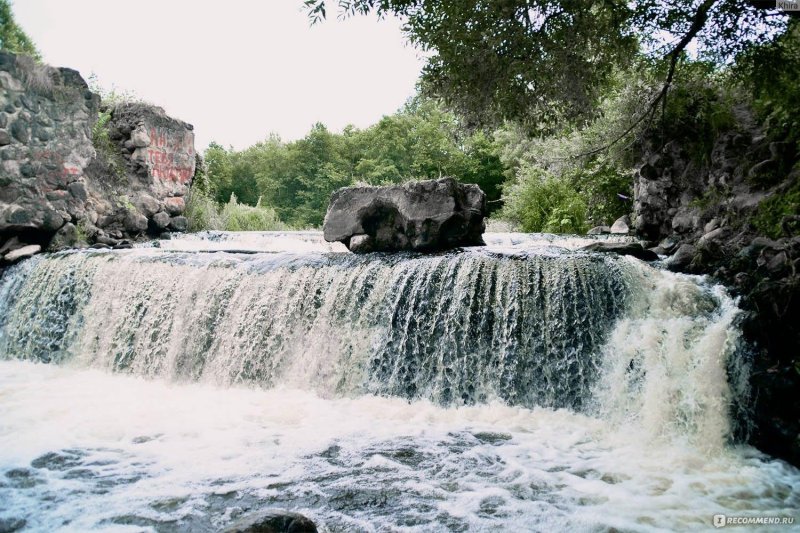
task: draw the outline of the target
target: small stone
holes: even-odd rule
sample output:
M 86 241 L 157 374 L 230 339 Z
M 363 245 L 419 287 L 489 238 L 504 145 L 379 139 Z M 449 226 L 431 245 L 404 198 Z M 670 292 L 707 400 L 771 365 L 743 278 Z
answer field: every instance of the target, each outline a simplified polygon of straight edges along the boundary
M 148 227 L 148 222 L 147 218 L 143 215 L 137 212 L 130 212 L 125 219 L 124 226 L 127 232 L 132 233 L 140 233 L 146 231 Z
M 0 130 L 0 146 L 5 146 L 11 143 L 11 138 L 8 132 L 4 130 Z
M 177 216 L 170 219 L 169 228 L 175 231 L 179 232 L 183 232 L 187 231 L 188 227 L 188 218 L 181 216 Z
M 143 128 L 138 128 L 132 132 L 131 140 L 132 140 L 134 146 L 138 148 L 142 148 L 146 147 L 150 145 L 151 140 L 148 134 Z
M 11 517 L 7 518 L 0 518 L 0 532 L 5 533 L 13 533 L 22 530 L 27 524 L 26 519 L 22 518 L 16 518 Z
M 168 213 L 173 216 L 179 215 L 183 213 L 185 209 L 185 201 L 183 197 L 169 197 L 164 200 L 165 209 Z
M 63 226 L 67 219 L 57 211 L 49 210 L 44 213 L 42 227 L 47 231 L 53 232 L 56 231 Z
M 153 215 L 151 220 L 156 227 L 160 229 L 165 229 L 169 225 L 170 221 L 170 217 L 167 213 L 162 211 L 157 213 Z
M 690 244 L 682 244 L 677 250 L 674 255 L 670 257 L 667 263 L 668 268 L 673 271 L 683 271 L 690 265 L 693 260 L 696 253 L 696 247 Z
M 704 233 L 710 233 L 710 232 L 715 230 L 715 229 L 719 228 L 720 224 L 719 220 L 716 218 L 714 218 L 706 224 L 704 228 Z
M 373 251 L 373 242 L 370 236 L 363 234 L 358 235 L 354 235 L 350 240 L 348 249 L 352 252 L 363 253 Z
M 9 251 L 15 250 L 20 248 L 26 246 L 26 244 L 22 242 L 15 236 L 14 236 L 4 243 L 0 249 L 0 257 L 4 254 Z
M 110 247 L 117 246 L 120 242 L 120 240 L 104 235 L 99 235 L 95 238 L 97 243 L 104 244 Z
M 9 263 L 12 263 L 22 259 L 30 257 L 41 252 L 43 248 L 39 245 L 29 245 L 9 252 L 4 256 L 4 260 Z
M 160 204 L 156 199 L 149 195 L 145 194 L 141 194 L 138 198 L 137 205 L 143 213 L 147 216 L 151 216 L 160 211 Z
M 59 229 L 51 241 L 48 247 L 49 251 L 57 251 L 69 248 L 75 246 L 78 240 L 78 234 L 77 227 L 73 224 L 68 222 Z
M 596 235 L 607 234 L 611 233 L 611 227 L 602 225 L 604 226 L 596 226 L 587 231 L 587 235 Z
M 85 202 L 88 198 L 87 191 L 84 182 L 73 182 L 67 187 L 71 195 L 78 200 Z
M 30 133 L 29 129 L 28 124 L 25 120 L 20 118 L 13 123 L 10 130 L 12 136 L 20 142 L 24 144 L 28 143 L 30 139 Z
M 698 246 L 704 246 L 715 242 L 721 240 L 728 235 L 728 231 L 725 227 L 719 227 L 703 235 L 698 241 Z
M 765 268 L 774 278 L 782 274 L 787 268 L 789 264 L 789 259 L 785 251 L 781 251 L 775 255 L 766 263 Z
M 630 230 L 630 220 L 628 216 L 624 216 L 617 219 L 613 224 L 610 229 L 610 233 L 615 234 L 628 234 Z

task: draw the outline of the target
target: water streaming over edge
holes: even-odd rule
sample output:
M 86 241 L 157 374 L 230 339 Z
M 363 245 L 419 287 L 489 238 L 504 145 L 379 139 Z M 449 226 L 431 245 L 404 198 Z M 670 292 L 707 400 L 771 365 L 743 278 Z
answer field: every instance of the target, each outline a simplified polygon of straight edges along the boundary
M 0 284 L 0 306 L 7 310 L 0 319 L 0 357 L 60 361 L 60 366 L 0 361 L 0 447 L 0 497 L 0 516 L 26 516 L 32 528 L 213 530 L 249 508 L 280 506 L 301 509 L 329 530 L 607 530 L 676 530 L 708 527 L 715 512 L 792 515 L 800 502 L 798 471 L 729 442 L 731 402 L 744 393 L 729 386 L 728 371 L 747 371 L 729 360 L 738 346 L 735 303 L 720 289 L 695 278 L 662 272 L 631 259 L 568 252 L 586 241 L 543 236 L 488 235 L 488 249 L 426 257 L 409 255 L 360 258 L 336 252 L 312 232 L 298 234 L 190 237 L 127 252 L 81 252 L 36 259 L 21 266 Z M 214 249 L 272 252 L 256 254 L 195 252 Z M 75 512 L 77 501 L 89 512 Z M 137 375 L 127 377 L 97 369 Z

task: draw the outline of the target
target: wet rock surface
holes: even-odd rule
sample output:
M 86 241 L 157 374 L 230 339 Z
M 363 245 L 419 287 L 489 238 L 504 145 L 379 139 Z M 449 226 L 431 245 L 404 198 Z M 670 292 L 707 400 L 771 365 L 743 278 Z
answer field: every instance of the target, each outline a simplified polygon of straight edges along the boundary
M 414 250 L 426 252 L 444 250 L 461 246 L 484 245 L 482 235 L 485 230 L 486 196 L 477 185 L 459 183 L 451 177 L 384 187 L 359 186 L 342 188 L 333 193 L 324 222 L 324 236 L 326 241 L 344 243 L 351 251 L 359 253 L 378 251 Z
M 612 253 L 620 255 L 629 255 L 645 261 L 654 261 L 659 259 L 658 255 L 653 251 L 644 249 L 640 243 L 595 242 L 580 249 L 583 251 L 606 253 Z
M 237 520 L 232 524 L 223 530 L 226 533 L 317 533 L 317 529 L 314 523 L 304 516 L 300 514 L 282 510 L 273 509 L 247 515 Z
M 737 125 L 715 138 L 708 159 L 698 160 L 680 141 L 652 142 L 635 179 L 634 228 L 639 237 L 656 244 L 652 250 L 669 256 L 665 264 L 670 270 L 695 274 L 708 274 L 727 285 L 733 294 L 741 297 L 740 305 L 745 312 L 741 324 L 753 359 L 750 380 L 754 429 L 745 437 L 762 450 L 800 466 L 800 277 L 800 216 L 789 214 L 777 221 L 774 207 L 797 193 L 799 176 L 797 150 L 767 137 L 748 110 L 736 109 Z M 770 226 L 764 221 L 774 218 Z
M 186 231 L 183 196 L 187 193 L 195 170 L 195 153 L 192 126 L 167 116 L 162 109 L 151 105 L 128 103 L 101 110 L 100 97 L 92 92 L 77 71 L 35 63 L 31 58 L 0 52 L 0 248 L 13 240 L 13 247 L 39 246 L 43 252 L 102 242 L 102 238 L 135 239 L 156 235 L 168 227 L 173 231 Z M 10 248 L 0 253 L 0 263 L 10 263 L 18 259 Z

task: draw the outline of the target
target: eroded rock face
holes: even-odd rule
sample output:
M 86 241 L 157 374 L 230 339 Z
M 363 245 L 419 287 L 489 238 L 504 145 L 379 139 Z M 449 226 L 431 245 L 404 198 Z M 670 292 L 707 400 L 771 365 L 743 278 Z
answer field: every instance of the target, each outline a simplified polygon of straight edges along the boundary
M 485 195 L 477 185 L 463 184 L 451 178 L 444 179 L 415 182 L 400 185 L 380 187 L 362 186 L 342 188 L 333 193 L 324 222 L 324 237 L 328 242 L 341 241 L 353 252 L 391 251 L 410 250 L 428 252 L 463 246 L 484 245 L 482 235 L 485 229 L 486 202 Z
M 0 52 L 0 134 L 0 239 L 5 240 L 14 235 L 20 235 L 38 244 L 47 244 L 47 239 L 69 221 L 86 217 L 86 179 L 85 170 L 95 155 L 91 140 L 91 128 L 97 117 L 100 98 L 88 90 L 87 85 L 76 71 L 35 64 L 30 58 Z
M 124 240 L 160 234 L 167 227 L 175 231 L 185 230 L 184 199 L 195 171 L 195 153 L 192 126 L 167 116 L 161 108 L 140 104 L 124 104 L 107 111 L 100 128 L 95 128 L 100 110 L 100 98 L 90 90 L 77 71 L 37 64 L 27 57 L 0 52 L 0 246 L 10 238 L 51 250 L 100 242 L 113 247 Z M 93 139 L 93 130 L 101 132 L 101 140 Z
M 754 430 L 748 437 L 752 443 L 767 452 L 800 466 L 800 354 L 800 282 L 800 216 L 788 214 L 780 222 L 781 235 L 767 238 L 755 223 L 763 213 L 762 206 L 771 199 L 778 199 L 796 189 L 800 174 L 797 165 L 800 154 L 788 143 L 769 139 L 748 110 L 736 108 L 737 125 L 714 138 L 709 156 L 701 160 L 690 156 L 690 151 L 678 140 L 650 145 L 635 182 L 634 227 L 638 236 L 655 245 L 651 250 L 668 255 L 666 266 L 672 271 L 711 275 L 728 286 L 733 294 L 741 297 L 740 306 L 744 310 L 742 328 L 753 354 L 750 379 Z

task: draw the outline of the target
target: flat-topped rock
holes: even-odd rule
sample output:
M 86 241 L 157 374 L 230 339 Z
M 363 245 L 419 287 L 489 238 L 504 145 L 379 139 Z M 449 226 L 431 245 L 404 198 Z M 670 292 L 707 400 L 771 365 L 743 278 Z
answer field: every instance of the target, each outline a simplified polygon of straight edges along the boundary
M 621 255 L 629 255 L 644 261 L 655 261 L 659 259 L 658 255 L 654 252 L 643 248 L 641 244 L 637 243 L 600 242 L 599 242 L 596 242 L 583 247 L 580 250 L 584 251 L 606 253 L 611 253 Z
M 324 224 L 324 239 L 330 242 L 343 242 L 352 252 L 392 251 L 409 250 L 428 252 L 464 246 L 484 245 L 482 235 L 485 230 L 486 200 L 485 194 L 477 185 L 460 183 L 451 177 L 436 180 L 422 181 L 390 186 L 361 186 L 341 188 L 332 194 Z

